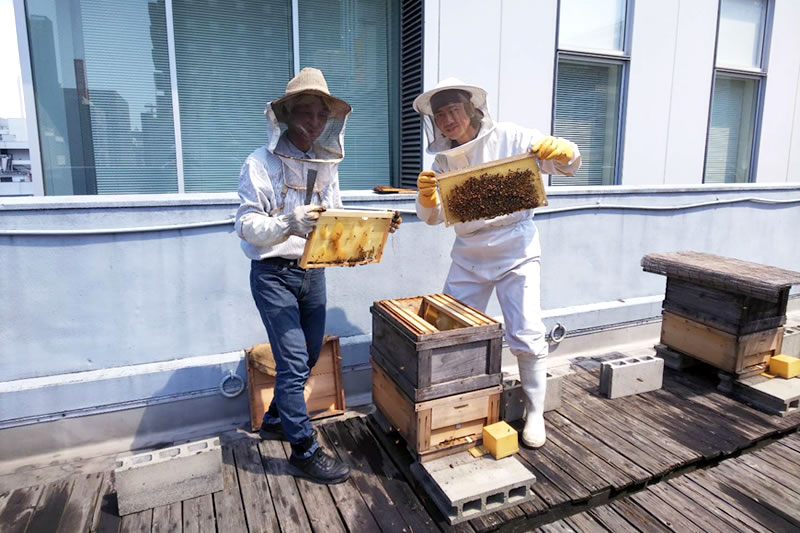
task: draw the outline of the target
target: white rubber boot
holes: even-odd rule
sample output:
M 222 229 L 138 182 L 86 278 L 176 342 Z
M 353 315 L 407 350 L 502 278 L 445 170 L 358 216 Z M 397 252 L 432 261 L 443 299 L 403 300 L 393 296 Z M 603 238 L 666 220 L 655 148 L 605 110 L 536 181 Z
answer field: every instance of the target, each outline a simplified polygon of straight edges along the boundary
M 546 358 L 537 358 L 532 354 L 521 354 L 517 356 L 520 376 L 521 385 L 526 401 L 526 418 L 521 440 L 524 445 L 531 448 L 537 448 L 545 445 L 546 437 L 544 418 L 544 405 L 547 380 L 546 381 L 547 367 Z

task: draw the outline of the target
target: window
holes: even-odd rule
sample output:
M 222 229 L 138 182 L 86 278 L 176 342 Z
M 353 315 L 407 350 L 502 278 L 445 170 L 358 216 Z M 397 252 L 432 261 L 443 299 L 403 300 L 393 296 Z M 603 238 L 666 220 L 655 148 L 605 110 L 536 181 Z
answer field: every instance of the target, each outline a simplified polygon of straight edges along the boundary
M 266 124 L 263 112 L 267 100 L 280 97 L 293 73 L 291 50 L 291 6 L 286 0 L 240 0 L 233 2 L 214 0 L 199 2 L 188 0 L 173 0 L 176 70 L 178 91 L 184 186 L 186 192 L 215 191 L 236 191 L 240 167 L 247 155 L 265 142 Z
M 27 17 L 45 188 L 47 195 L 236 191 L 240 166 L 247 155 L 266 141 L 265 103 L 283 95 L 287 82 L 300 67 L 315 66 L 323 71 L 333 94 L 348 101 L 354 109 L 345 134 L 346 159 L 339 165 L 342 189 L 366 188 L 399 180 L 396 170 L 397 139 L 389 134 L 398 109 L 392 109 L 390 74 L 397 76 L 398 32 L 393 29 L 394 11 L 400 12 L 398 0 L 240 0 L 236 2 L 173 0 L 27 0 Z
M 716 63 L 707 144 L 704 183 L 739 183 L 752 181 L 755 140 L 760 112 L 761 93 L 763 89 L 765 73 L 763 66 L 764 43 L 767 15 L 767 0 L 723 0 L 721 5 L 717 43 Z
M 112 3 L 99 0 L 29 0 L 27 4 L 32 66 L 45 190 L 46 194 L 92 194 L 177 192 L 177 181 L 175 148 L 164 1 L 119 0 Z
M 626 50 L 626 18 L 628 9 L 627 0 L 561 0 L 559 7 L 558 50 L 553 129 L 554 135 L 567 138 L 579 145 L 582 156 L 582 166 L 575 177 L 551 176 L 551 185 L 614 185 L 617 180 L 625 75 L 629 56 Z
M 390 177 L 389 112 L 389 72 L 387 58 L 389 3 L 385 1 L 363 0 L 304 0 L 299 3 L 299 52 L 301 66 L 315 66 L 323 71 L 332 94 L 348 102 L 353 108 L 345 132 L 345 157 L 339 166 L 340 183 L 343 189 L 357 189 L 370 188 L 382 180 L 386 185 Z

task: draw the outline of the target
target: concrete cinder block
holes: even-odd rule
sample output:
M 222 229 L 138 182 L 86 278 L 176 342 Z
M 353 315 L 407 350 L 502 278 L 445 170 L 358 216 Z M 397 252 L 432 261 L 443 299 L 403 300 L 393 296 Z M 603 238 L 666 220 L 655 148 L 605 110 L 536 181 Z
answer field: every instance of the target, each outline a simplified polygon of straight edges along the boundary
M 536 497 L 532 487 L 536 480 L 535 476 L 515 457 L 507 457 L 497 460 L 489 455 L 474 458 L 467 452 L 460 453 L 433 460 L 423 464 L 415 463 L 411 465 L 411 471 L 423 485 L 430 496 L 451 524 L 456 524 L 526 502 Z
M 664 360 L 654 356 L 641 356 L 637 357 L 626 357 L 601 363 L 600 393 L 612 399 L 657 390 L 662 387 L 663 378 Z
M 786 355 L 796 357 L 800 357 L 800 327 L 785 327 L 782 347 L 781 352 Z
M 223 490 L 222 456 L 219 438 L 213 438 L 131 456 L 120 459 L 114 472 L 114 482 L 118 500 L 118 509 L 121 516 Z
M 500 419 L 508 422 L 523 419 L 525 408 L 525 398 L 522 390 L 520 381 L 517 379 L 510 379 L 503 382 L 504 389 L 500 409 Z M 567 367 L 563 367 L 563 369 L 558 368 L 548 371 L 547 376 L 547 384 L 544 409 L 546 412 L 557 409 L 561 406 L 561 399 L 562 381 L 564 377 L 569 374 Z

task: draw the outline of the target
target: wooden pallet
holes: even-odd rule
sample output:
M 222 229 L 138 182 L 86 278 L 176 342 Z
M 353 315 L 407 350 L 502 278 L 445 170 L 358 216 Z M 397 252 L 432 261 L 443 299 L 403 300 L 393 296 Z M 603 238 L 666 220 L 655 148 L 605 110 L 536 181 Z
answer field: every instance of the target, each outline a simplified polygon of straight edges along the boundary
M 380 262 L 388 235 L 391 222 L 394 215 L 394 211 L 377 211 L 338 209 L 329 209 L 322 213 L 314 229 L 308 237 L 303 254 L 298 263 L 301 268 L 318 268 L 334 266 L 352 266 Z
M 436 176 L 437 183 L 441 198 L 446 225 L 450 225 L 464 221 L 453 211 L 452 206 L 454 190 L 472 178 L 480 179 L 483 174 L 500 175 L 507 175 L 510 171 L 531 170 L 531 183 L 535 192 L 535 197 L 533 203 L 523 209 L 530 209 L 548 204 L 536 156 L 531 152 L 467 167 L 458 170 L 445 173 Z M 491 218 L 489 215 L 481 218 Z M 513 212 L 509 210 L 506 214 Z
M 394 428 L 403 436 L 410 451 L 416 455 L 421 462 L 448 455 L 480 443 L 483 427 L 498 421 L 502 384 L 483 389 L 417 403 L 411 401 L 379 365 L 373 361 L 373 372 L 372 379 L 373 401 L 390 426 Z
M 338 336 L 325 335 L 317 364 L 312 368 L 304 390 L 304 394 L 309 415 L 313 419 L 317 419 L 342 414 L 345 408 L 345 399 L 341 368 L 341 356 Z M 260 365 L 255 361 L 251 350 L 246 350 L 246 362 L 248 377 L 248 393 L 250 409 L 251 427 L 252 431 L 258 431 L 261 425 L 263 416 L 268 409 L 274 395 L 275 378 L 259 370 Z

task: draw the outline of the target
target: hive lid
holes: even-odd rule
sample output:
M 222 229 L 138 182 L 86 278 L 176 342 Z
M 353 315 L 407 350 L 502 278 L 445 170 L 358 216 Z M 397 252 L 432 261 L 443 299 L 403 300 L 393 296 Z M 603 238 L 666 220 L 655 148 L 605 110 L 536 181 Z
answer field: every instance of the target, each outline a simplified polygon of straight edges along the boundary
M 644 271 L 700 283 L 722 290 L 751 296 L 776 303 L 781 297 L 781 291 L 796 284 L 800 284 L 800 272 L 793 271 L 771 266 L 696 251 L 681 251 L 677 252 L 648 254 L 642 258 L 641 264 Z

